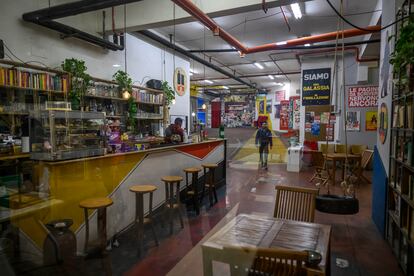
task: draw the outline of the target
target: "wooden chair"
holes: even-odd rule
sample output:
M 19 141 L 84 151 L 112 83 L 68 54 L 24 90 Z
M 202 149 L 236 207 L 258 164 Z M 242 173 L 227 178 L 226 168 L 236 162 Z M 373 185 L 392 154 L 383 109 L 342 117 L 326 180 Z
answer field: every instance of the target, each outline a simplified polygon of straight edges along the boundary
M 368 183 L 372 183 L 371 182 L 368 178 L 363 175 L 363 173 L 371 161 L 373 156 L 373 150 L 364 150 L 362 153 L 361 158 L 361 162 L 359 165 L 358 163 L 353 167 L 351 169 L 351 174 L 356 175 L 356 177 L 359 179 L 357 180 L 362 180 Z
M 346 153 L 347 151 L 346 145 L 342 144 L 336 144 L 335 147 L 335 152 L 338 153 Z
M 315 200 L 318 193 L 318 189 L 307 188 L 286 186 L 276 185 L 276 200 L 275 204 L 274 217 L 277 218 L 293 220 L 307 222 L 314 222 L 315 206 Z
M 311 153 L 312 155 L 312 160 L 313 164 L 315 167 L 315 171 L 313 175 L 309 181 L 310 182 L 314 181 L 315 179 L 318 180 L 322 181 L 321 185 L 323 186 L 326 185 L 329 180 L 330 176 L 329 177 L 329 172 L 326 168 L 325 159 L 323 153 L 319 151 L 315 151 Z
M 326 145 L 326 143 L 324 143 L 320 145 L 320 150 L 323 154 L 330 153 L 334 153 L 335 151 L 335 146 L 334 144 L 330 144 Z
M 237 247 L 230 246 L 222 248 L 228 258 L 228 263 L 230 266 L 230 271 L 232 276 L 263 275 L 294 276 L 307 275 L 307 271 L 305 263 L 308 259 L 308 253 L 305 251 L 296 251 L 279 248 L 263 248 Z
M 365 145 L 352 145 L 351 148 L 351 154 L 358 155 L 362 154 L 363 151 L 367 149 L 367 146 Z

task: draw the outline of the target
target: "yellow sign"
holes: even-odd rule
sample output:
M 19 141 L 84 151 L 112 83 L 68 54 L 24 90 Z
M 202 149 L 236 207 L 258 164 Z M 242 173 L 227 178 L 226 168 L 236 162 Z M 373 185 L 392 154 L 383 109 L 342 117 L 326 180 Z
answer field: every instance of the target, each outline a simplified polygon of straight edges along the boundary
M 187 75 L 184 69 L 179 67 L 175 69 L 174 76 L 174 87 L 175 91 L 179 96 L 183 96 L 184 95 L 186 90 L 187 90 Z

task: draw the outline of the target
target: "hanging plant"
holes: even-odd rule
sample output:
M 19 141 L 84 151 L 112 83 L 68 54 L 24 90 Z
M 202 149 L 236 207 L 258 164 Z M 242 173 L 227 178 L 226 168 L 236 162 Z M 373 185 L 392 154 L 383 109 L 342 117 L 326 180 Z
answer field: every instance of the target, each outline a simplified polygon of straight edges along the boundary
M 85 61 L 73 58 L 69 59 L 65 59 L 61 65 L 63 71 L 70 73 L 71 77 L 71 88 L 69 92 L 69 97 L 72 103 L 72 109 L 79 110 L 80 108 L 81 101 L 91 83 L 91 79 L 90 75 L 86 73 L 87 69 L 86 64 L 85 66 Z
M 394 67 L 394 72 L 401 76 L 401 78 L 405 80 L 410 77 L 407 73 L 407 65 L 411 65 L 414 64 L 414 20 L 412 16 L 406 25 L 402 27 L 397 41 L 395 45 L 395 49 L 391 56 L 390 62 Z M 396 36 L 392 36 L 391 38 Z
M 162 84 L 162 89 L 164 93 L 165 98 L 165 102 L 167 106 L 171 105 L 173 100 L 175 99 L 175 92 L 169 85 L 167 81 L 164 81 Z
M 125 71 L 119 70 L 113 75 L 113 79 L 116 83 L 117 81 L 118 88 L 120 92 L 125 91 L 132 92 L 132 80 L 129 75 Z

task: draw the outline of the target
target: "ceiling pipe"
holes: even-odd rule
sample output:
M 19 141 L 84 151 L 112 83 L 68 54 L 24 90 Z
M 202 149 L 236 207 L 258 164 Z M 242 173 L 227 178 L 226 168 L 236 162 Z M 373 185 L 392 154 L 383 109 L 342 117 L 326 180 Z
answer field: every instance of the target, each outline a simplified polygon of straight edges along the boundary
M 379 61 L 379 58 L 361 58 L 359 57 L 360 53 L 360 49 L 357 47 L 346 47 L 345 46 L 344 51 L 353 51 L 355 54 L 355 60 L 358 62 L 368 62 Z M 299 52 L 295 54 L 297 57 L 308 55 L 314 55 L 326 53 L 331 53 L 337 51 L 334 49 L 323 49 L 323 50 L 301 52 Z M 338 47 L 337 50 L 338 51 L 342 51 L 342 47 Z
M 294 46 L 314 43 L 335 40 L 338 35 L 345 38 L 363 35 L 380 31 L 381 26 L 369 26 L 365 28 L 367 30 L 354 29 L 350 29 L 311 36 L 293 39 L 277 43 L 266 44 L 249 48 L 245 46 L 233 36 L 223 29 L 212 19 L 189 0 L 171 0 L 176 4 L 186 11 L 201 22 L 205 26 L 211 30 L 213 34 L 219 36 L 229 44 L 241 52 L 240 55 L 274 50 L 281 50 L 288 46 Z
M 269 75 L 276 76 L 293 75 L 297 74 L 301 74 L 301 71 L 291 71 L 289 72 L 279 73 L 268 72 L 266 73 L 256 74 L 242 75 L 237 77 L 240 78 L 247 78 L 264 77 L 268 77 Z M 209 78 L 203 78 L 195 79 L 191 79 L 191 81 L 213 80 L 220 80 L 231 79 L 228 77 L 211 77 Z
M 236 80 L 236 81 L 245 85 L 252 88 L 256 87 L 250 83 L 245 81 L 238 77 L 230 73 L 211 63 L 195 55 L 188 52 L 184 49 L 155 34 L 153 32 L 145 30 L 141 30 L 143 31 L 138 31 L 137 33 L 149 38 L 165 46 L 178 52 L 183 55 L 200 63 L 226 76 L 230 79 L 230 78 Z
M 279 50 L 306 50 L 315 49 L 328 48 L 332 48 L 336 47 L 336 44 L 323 44 L 321 45 L 300 46 L 285 47 L 281 47 Z M 237 50 L 233 49 L 204 49 L 206 50 L 200 49 L 202 50 L 189 50 L 189 52 L 194 53 L 211 53 L 230 52 L 237 52 Z M 379 43 L 382 41 L 379 39 L 375 39 L 373 40 L 366 40 L 354 42 L 349 42 L 343 44 L 346 46 L 350 46 L 368 44 Z

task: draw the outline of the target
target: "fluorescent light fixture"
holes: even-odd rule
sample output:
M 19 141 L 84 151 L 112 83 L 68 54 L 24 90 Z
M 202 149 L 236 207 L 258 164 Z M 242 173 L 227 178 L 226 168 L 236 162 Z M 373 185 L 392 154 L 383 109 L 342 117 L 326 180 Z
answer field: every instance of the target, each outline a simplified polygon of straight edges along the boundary
M 112 65 L 114 68 L 118 68 L 122 66 L 119 64 L 114 64 Z
M 281 42 L 277 42 L 276 44 L 277 46 L 286 45 L 287 43 L 287 41 L 283 41 Z
M 191 70 L 189 73 L 189 76 L 193 76 L 193 72 Z
M 281 86 L 283 86 L 283 83 L 275 82 L 274 81 L 274 85 Z
M 303 45 L 306 47 L 310 47 L 312 45 L 308 43 Z
M 223 89 L 227 89 L 228 91 L 229 87 L 227 86 L 223 86 L 222 85 Z
M 260 63 L 256 62 L 254 64 L 257 68 L 261 69 L 265 69 L 264 68 Z
M 274 80 L 274 76 L 270 75 L 267 76 L 272 80 Z
M 291 3 L 291 8 L 295 18 L 298 19 L 300 19 L 302 17 L 302 13 L 300 7 L 298 3 L 293 3 L 292 5 Z
M 204 80 L 204 82 L 209 84 L 213 84 L 213 81 L 209 80 Z

